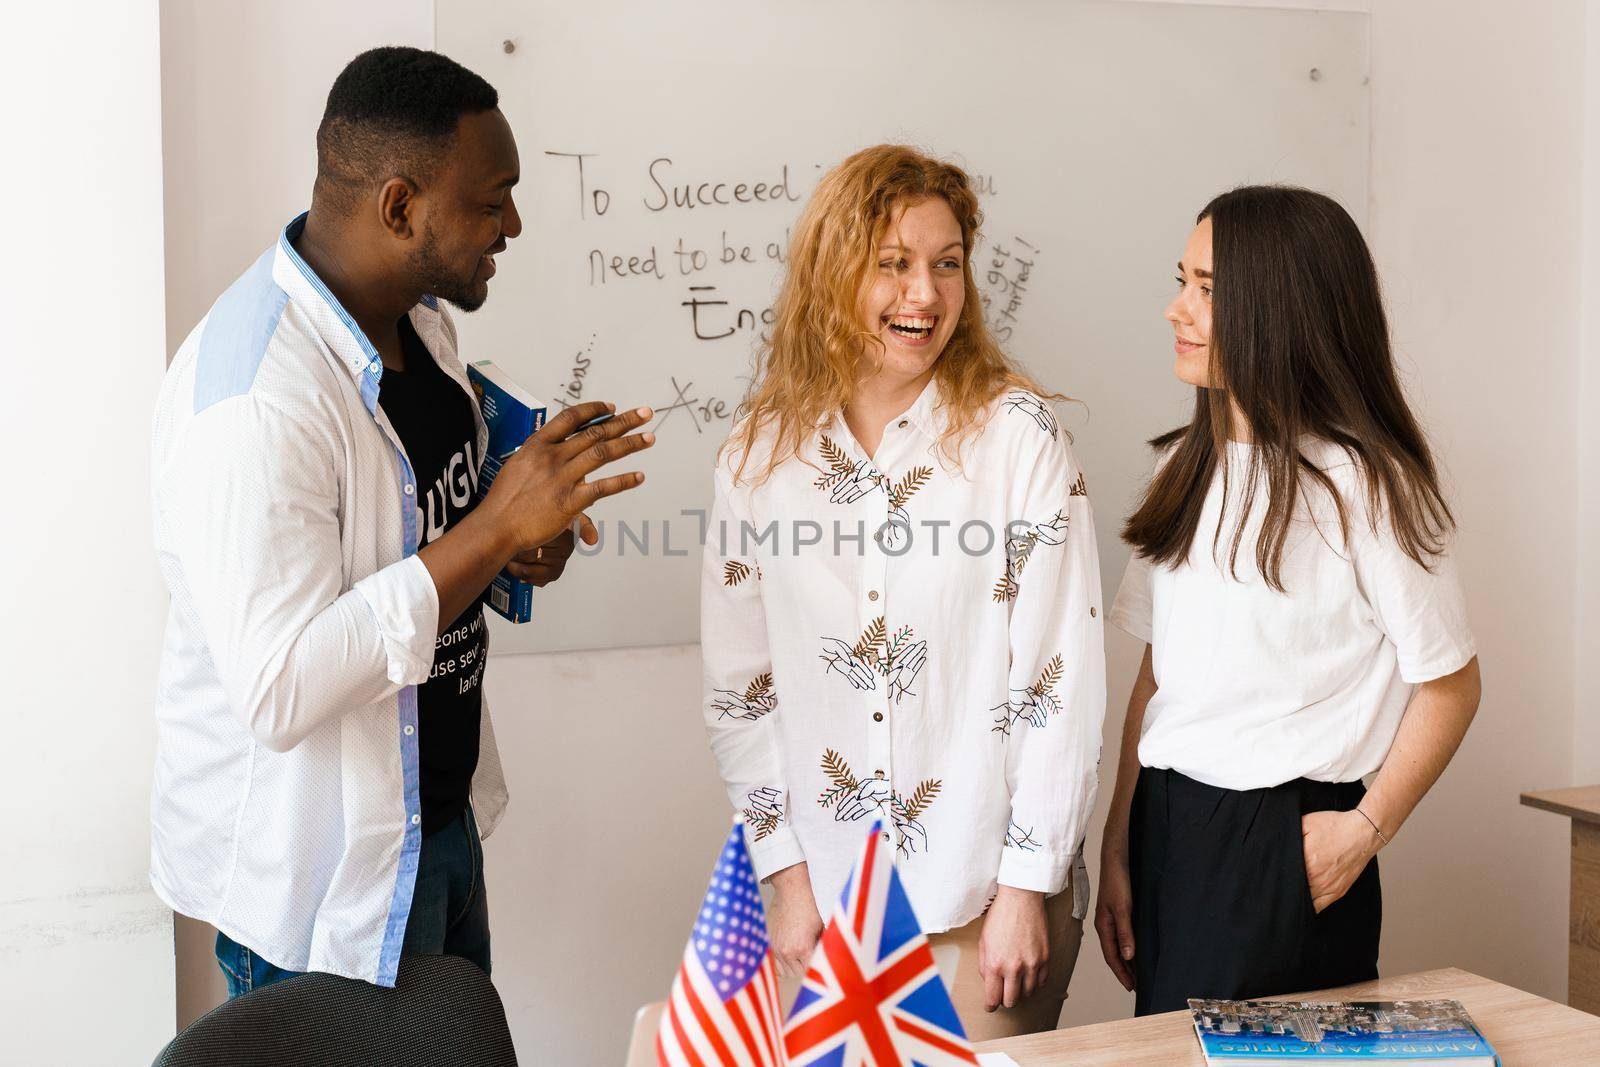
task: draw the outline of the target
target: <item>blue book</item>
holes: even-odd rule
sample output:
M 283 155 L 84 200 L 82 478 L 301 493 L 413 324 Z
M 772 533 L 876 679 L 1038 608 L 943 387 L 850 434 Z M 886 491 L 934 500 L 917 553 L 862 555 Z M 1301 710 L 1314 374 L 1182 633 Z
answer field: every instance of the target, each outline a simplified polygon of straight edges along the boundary
M 536 400 L 488 359 L 468 364 L 467 371 L 488 429 L 488 441 L 479 480 L 479 499 L 486 495 L 497 473 L 508 458 L 545 422 L 547 408 L 542 402 Z M 493 580 L 487 592 L 489 607 L 513 623 L 525 623 L 531 619 L 533 586 L 503 570 Z
M 1188 1003 L 1207 1064 L 1259 1067 L 1292 1067 L 1307 1063 L 1407 1064 L 1416 1067 L 1499 1067 L 1499 1057 L 1458 1001 L 1430 1000 L 1363 1002 L 1238 1001 L 1189 999 Z

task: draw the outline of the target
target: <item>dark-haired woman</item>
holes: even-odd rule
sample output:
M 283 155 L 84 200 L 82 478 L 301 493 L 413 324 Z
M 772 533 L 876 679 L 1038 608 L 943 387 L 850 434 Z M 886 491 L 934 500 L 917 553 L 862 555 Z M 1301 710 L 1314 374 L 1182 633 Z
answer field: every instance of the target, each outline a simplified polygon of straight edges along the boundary
M 1202 213 L 1179 262 L 1178 294 L 1165 313 L 1175 332 L 1176 375 L 1198 389 L 1191 422 L 1156 439 L 1157 469 L 1123 536 L 1135 547 L 1110 622 L 1148 644 L 1128 706 L 1115 793 L 1104 835 L 1095 923 L 1107 963 L 1145 1014 L 1183 1008 L 1188 997 L 1245 999 L 1375 979 L 1382 911 L 1376 858 L 1450 760 L 1476 711 L 1480 690 L 1474 643 L 1448 546 L 1453 526 L 1430 451 L 1397 383 L 1373 260 L 1354 222 L 1332 199 L 1299 188 L 1247 187 L 1218 196 Z

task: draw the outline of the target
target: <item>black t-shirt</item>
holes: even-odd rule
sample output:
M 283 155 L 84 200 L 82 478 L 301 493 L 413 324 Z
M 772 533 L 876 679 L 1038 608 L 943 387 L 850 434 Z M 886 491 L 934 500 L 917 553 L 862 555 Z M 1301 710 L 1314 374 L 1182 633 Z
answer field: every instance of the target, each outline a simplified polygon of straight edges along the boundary
M 476 449 L 476 427 L 471 403 L 463 389 L 438 366 L 406 315 L 398 323 L 406 370 L 383 369 L 378 400 L 405 449 L 416 477 L 419 549 L 439 538 L 474 508 L 481 458 Z M 436 642 L 434 665 L 428 680 L 418 687 L 420 790 L 423 835 L 430 834 L 458 817 L 465 808 L 479 755 L 482 680 L 486 650 L 482 604 L 479 598 L 443 631 Z

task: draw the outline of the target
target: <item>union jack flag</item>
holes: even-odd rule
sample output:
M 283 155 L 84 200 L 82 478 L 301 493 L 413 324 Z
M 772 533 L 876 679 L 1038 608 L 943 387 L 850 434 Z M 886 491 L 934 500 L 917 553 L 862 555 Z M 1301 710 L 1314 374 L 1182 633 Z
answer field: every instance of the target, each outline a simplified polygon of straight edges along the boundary
M 777 975 L 768 943 L 764 909 L 744 839 L 742 823 L 736 823 L 724 845 L 682 960 L 657 1032 L 656 1049 L 659 1067 L 783 1067 L 786 1061 L 783 1053 Z
M 834 914 L 822 936 L 784 1030 L 785 1047 L 791 1067 L 948 1067 L 978 1063 L 936 967 L 934 958 L 892 862 L 892 849 L 879 822 L 875 822 Z

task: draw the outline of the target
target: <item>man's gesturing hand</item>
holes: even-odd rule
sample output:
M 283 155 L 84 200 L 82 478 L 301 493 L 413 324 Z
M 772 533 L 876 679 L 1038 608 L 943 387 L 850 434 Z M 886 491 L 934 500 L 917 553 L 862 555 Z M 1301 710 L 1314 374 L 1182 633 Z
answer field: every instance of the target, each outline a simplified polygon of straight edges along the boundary
M 580 425 L 614 411 L 614 405 L 602 402 L 588 402 L 564 409 L 524 443 L 522 447 L 505 461 L 482 504 L 506 536 L 513 555 L 545 546 L 564 532 L 584 511 L 600 499 L 638 486 L 645 478 L 639 471 L 616 475 L 590 482 L 587 478 L 601 467 L 652 446 L 656 437 L 652 433 L 630 434 L 654 415 L 649 408 L 630 409 L 605 422 L 579 431 Z
M 576 537 L 573 529 L 569 528 L 548 544 L 534 549 L 521 552 L 514 556 L 505 568 L 512 576 L 541 588 L 560 578 L 569 559 L 575 551 Z M 586 542 L 593 544 L 586 536 Z
M 595 401 L 565 409 L 505 460 L 483 501 L 450 530 L 420 549 L 418 555 L 434 582 L 438 597 L 439 633 L 479 598 L 496 573 L 510 563 L 513 573 L 542 585 L 558 576 L 573 548 L 569 526 L 590 545 L 596 543 L 599 535 L 582 511 L 599 499 L 631 488 L 643 482 L 643 474 L 635 472 L 589 482 L 587 476 L 606 464 L 653 445 L 654 434 L 629 434 L 653 416 L 647 407 L 628 411 L 602 424 L 576 432 L 586 422 L 611 412 L 612 405 Z

